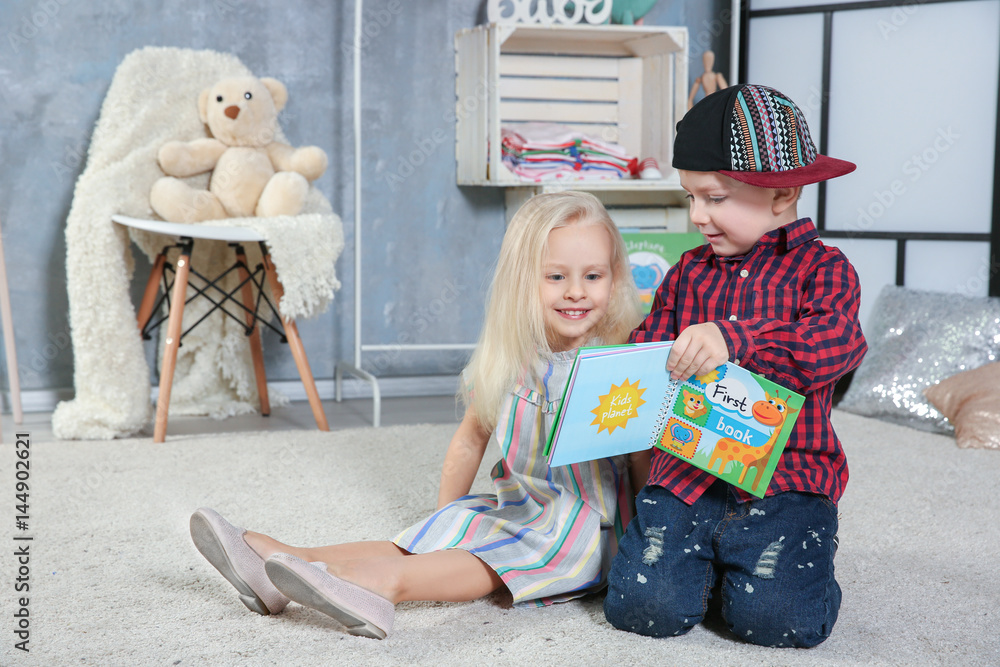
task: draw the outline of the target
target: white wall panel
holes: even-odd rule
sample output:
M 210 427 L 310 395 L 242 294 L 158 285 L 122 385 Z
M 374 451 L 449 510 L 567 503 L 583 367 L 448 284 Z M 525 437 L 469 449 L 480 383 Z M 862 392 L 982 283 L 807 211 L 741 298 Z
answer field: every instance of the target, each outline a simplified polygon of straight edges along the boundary
M 989 232 L 991 224 L 992 187 L 997 109 L 998 49 L 1000 30 L 1000 4 L 995 0 L 980 0 L 837 12 L 833 18 L 829 154 L 859 163 L 858 172 L 829 183 L 826 222 L 829 229 L 872 231 L 916 231 Z
M 907 246 L 905 273 L 905 285 L 910 288 L 941 292 L 958 293 L 967 296 L 987 296 L 988 292 L 990 265 L 989 243 L 981 242 L 908 241 Z
M 821 13 L 789 16 L 767 17 L 752 20 L 749 25 L 751 50 L 748 62 L 748 83 L 767 85 L 787 95 L 799 106 L 806 118 L 814 142 L 819 144 L 823 91 L 822 76 L 823 19 Z M 817 218 L 817 185 L 805 187 L 797 210 L 801 217 Z

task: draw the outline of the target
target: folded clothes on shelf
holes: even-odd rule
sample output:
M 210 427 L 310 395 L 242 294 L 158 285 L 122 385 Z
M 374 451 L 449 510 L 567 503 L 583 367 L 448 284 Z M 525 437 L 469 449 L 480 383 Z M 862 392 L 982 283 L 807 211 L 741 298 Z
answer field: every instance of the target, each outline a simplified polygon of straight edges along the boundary
M 532 122 L 501 127 L 502 147 L 502 158 L 508 169 L 525 181 L 538 182 L 561 180 L 569 181 L 582 180 L 608 180 L 637 177 L 638 173 L 638 162 L 636 157 L 628 155 L 620 145 L 600 140 L 561 124 Z

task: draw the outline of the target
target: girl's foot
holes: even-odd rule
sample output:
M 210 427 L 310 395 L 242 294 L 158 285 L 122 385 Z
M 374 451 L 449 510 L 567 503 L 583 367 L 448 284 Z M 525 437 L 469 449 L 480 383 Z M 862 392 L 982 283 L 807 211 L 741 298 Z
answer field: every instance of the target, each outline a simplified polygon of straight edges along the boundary
M 351 634 L 378 639 L 383 639 L 391 630 L 394 618 L 394 606 L 392 602 L 376 594 L 328 573 L 324 567 L 318 567 L 290 554 L 278 553 L 268 558 L 264 566 L 267 575 L 277 590 L 292 600 L 317 610 L 339 621 Z
M 244 540 L 245 530 L 234 526 L 212 509 L 202 507 L 190 517 L 190 530 L 192 539 L 199 552 L 237 589 L 240 599 L 248 609 L 262 615 L 276 614 L 282 611 L 290 600 L 275 588 L 265 572 L 264 561 Z

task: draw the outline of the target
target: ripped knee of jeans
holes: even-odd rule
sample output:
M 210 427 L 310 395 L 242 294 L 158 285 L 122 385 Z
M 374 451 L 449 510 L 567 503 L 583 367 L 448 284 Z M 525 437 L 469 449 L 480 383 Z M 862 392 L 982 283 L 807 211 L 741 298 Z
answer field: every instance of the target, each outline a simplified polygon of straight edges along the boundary
M 771 543 L 767 547 L 762 553 L 756 564 L 753 575 L 763 579 L 774 579 L 774 572 L 778 561 L 778 557 L 784 545 L 784 536 L 778 540 Z
M 651 527 L 646 529 L 644 535 L 647 539 L 647 545 L 642 554 L 642 562 L 646 565 L 653 565 L 663 556 L 663 542 L 664 528 L 655 528 Z

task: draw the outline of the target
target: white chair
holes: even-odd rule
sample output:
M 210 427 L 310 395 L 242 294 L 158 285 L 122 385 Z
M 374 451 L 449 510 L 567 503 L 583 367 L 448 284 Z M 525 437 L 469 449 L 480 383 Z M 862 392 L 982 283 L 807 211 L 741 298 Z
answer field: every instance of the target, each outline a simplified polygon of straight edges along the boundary
M 154 442 L 161 442 L 165 440 L 172 383 L 181 339 L 202 320 L 191 324 L 186 331 L 182 331 L 184 304 L 200 296 L 214 303 L 209 313 L 221 310 L 229 316 L 244 321 L 249 339 L 262 415 L 270 414 L 270 407 L 258 323 L 273 329 L 288 343 L 319 429 L 328 432 L 329 427 L 301 339 L 294 321 L 282 317 L 277 309 L 284 292 L 263 237 L 250 228 L 177 223 L 133 218 L 122 215 L 113 215 L 112 220 L 120 225 L 176 238 L 178 242 L 167 242 L 154 262 L 137 316 L 139 330 L 145 338 L 152 329 L 162 324 L 163 320 L 151 321 L 158 306 L 166 299 L 169 310 L 154 426 Z M 234 250 L 235 260 L 232 266 L 218 276 L 204 276 L 191 266 L 192 250 L 197 239 L 227 242 Z M 248 265 L 243 243 L 259 243 L 263 262 L 253 270 Z M 220 279 L 234 270 L 238 272 L 239 286 L 229 293 L 217 284 Z M 262 304 L 267 304 L 283 328 L 278 331 L 261 312 Z M 204 287 L 191 286 L 196 293 L 188 298 L 189 276 L 193 273 L 206 283 Z M 169 262 L 168 253 L 173 248 L 180 248 L 175 267 Z M 270 288 L 273 302 L 264 293 L 264 275 Z M 240 314 L 236 316 L 225 307 L 233 303 Z M 163 296 L 157 300 L 161 281 L 163 285 Z M 240 299 L 234 297 L 236 290 L 240 290 Z M 169 276 L 173 272 L 172 284 Z
M 78 179 L 66 224 L 66 283 L 72 338 L 74 397 L 58 404 L 52 414 L 53 433 L 59 439 L 106 439 L 132 436 L 147 426 L 151 418 L 147 352 L 136 332 L 136 308 L 132 301 L 133 245 L 154 264 L 165 242 L 163 235 L 111 221 L 116 214 L 138 219 L 153 218 L 148 196 L 155 182 L 164 175 L 157 162 L 158 151 L 167 141 L 191 141 L 208 136 L 196 103 L 202 91 L 222 78 L 254 74 L 232 54 L 170 47 L 144 47 L 127 54 L 115 72 L 91 138 L 86 167 Z M 294 319 L 316 316 L 328 309 L 340 284 L 334 267 L 344 244 L 342 223 L 321 191 L 311 186 L 300 214 L 211 222 L 231 234 L 234 226 L 252 229 L 267 240 L 267 248 L 281 278 L 284 295 L 278 303 L 283 315 Z M 211 415 L 220 418 L 255 410 L 257 401 L 249 340 L 244 339 L 245 326 L 217 310 L 185 340 L 176 360 L 171 405 L 174 413 Z M 197 243 L 194 268 L 216 275 L 234 263 L 232 252 L 225 242 L 204 241 L 187 227 Z M 184 312 L 190 322 L 213 305 L 199 298 Z M 243 242 L 254 266 L 260 263 L 257 240 Z M 191 187 L 208 188 L 208 174 L 188 178 Z M 235 270 L 219 283 L 231 291 L 238 282 Z M 279 127 L 274 139 L 287 141 Z

